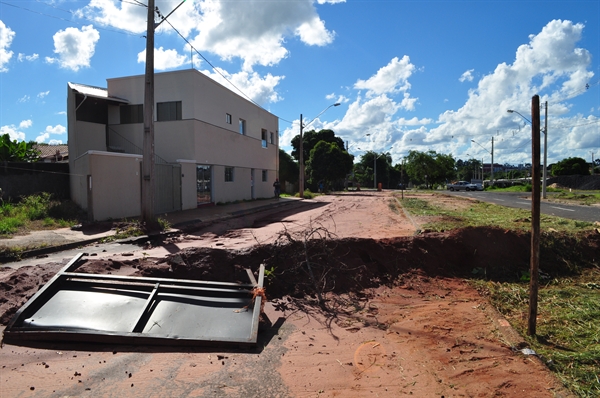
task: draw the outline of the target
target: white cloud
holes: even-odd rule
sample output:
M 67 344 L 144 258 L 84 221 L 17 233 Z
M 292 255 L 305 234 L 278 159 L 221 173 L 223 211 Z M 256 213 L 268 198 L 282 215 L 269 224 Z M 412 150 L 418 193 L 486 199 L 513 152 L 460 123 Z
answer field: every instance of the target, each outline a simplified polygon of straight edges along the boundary
M 471 69 L 464 72 L 459 79 L 460 82 L 470 81 L 469 82 L 473 81 L 474 77 L 473 76 L 474 69 Z
M 227 79 L 217 73 L 206 70 L 201 72 L 205 74 L 231 90 L 245 97 L 239 90 L 261 106 L 269 102 L 273 103 L 279 101 L 281 98 L 275 89 L 279 82 L 285 78 L 284 76 L 274 76 L 269 73 L 262 78 L 257 72 L 252 72 L 242 71 L 234 74 L 230 74 L 222 69 L 218 69 Z M 228 82 L 230 81 L 236 86 L 234 87 Z
M 19 141 L 24 141 L 26 137 L 26 133 L 22 131 L 32 126 L 33 122 L 30 120 L 24 120 L 20 122 L 18 127 L 14 125 L 6 125 L 0 127 L 0 135 L 9 134 L 10 139 L 14 141 L 14 140 Z
M 536 35 L 531 35 L 528 43 L 518 47 L 513 64 L 500 63 L 492 73 L 481 77 L 476 88 L 469 91 L 466 103 L 457 111 L 449 110 L 439 116 L 439 127 L 432 129 L 426 140 L 427 146 L 442 149 L 446 152 L 467 152 L 478 157 L 482 155 L 489 156 L 484 150 L 469 141 L 474 139 L 491 150 L 491 135 L 495 137 L 495 158 L 502 159 L 500 163 L 522 160 L 526 150 L 521 149 L 528 139 L 526 129 L 518 130 L 524 121 L 517 115 L 506 113 L 507 109 L 519 110 L 526 115 L 531 106 L 532 95 L 540 94 L 542 103 L 548 99 L 551 109 L 549 113 L 554 117 L 550 121 L 557 122 L 560 115 L 569 112 L 570 106 L 565 102 L 578 92 L 579 94 L 594 74 L 589 69 L 591 62 L 591 55 L 587 50 L 576 46 L 581 37 L 584 26 L 567 21 L 554 20 L 550 22 Z M 549 148 L 557 146 L 572 154 L 575 148 L 581 148 L 581 144 L 574 144 L 581 136 L 581 131 L 567 129 L 558 134 L 549 133 Z M 562 139 L 572 133 L 578 138 L 569 142 Z M 513 129 L 519 133 L 513 138 Z
M 170 69 L 174 69 L 183 65 L 189 62 L 189 58 L 187 56 L 181 55 L 175 50 L 172 49 L 168 50 L 164 50 L 162 46 L 154 51 L 154 61 L 156 70 L 162 71 Z M 145 63 L 146 57 L 146 51 L 145 48 L 142 52 L 138 53 L 138 63 Z
M 88 20 L 92 20 L 104 26 L 108 26 L 139 34 L 146 32 L 147 22 L 147 7 L 141 6 L 135 2 L 107 0 L 91 0 L 87 6 L 79 10 L 75 11 L 74 15 L 80 18 Z
M 3 21 L 0 20 L 0 72 L 4 72 L 8 71 L 7 66 L 14 52 L 9 50 L 13 39 L 15 35 L 15 32 L 5 25 Z
M 25 121 L 21 121 L 20 125 L 19 123 L 19 128 L 24 129 L 31 127 L 33 123 L 31 120 L 23 120 Z
M 65 127 L 61 125 L 52 126 L 48 125 L 50 126 L 47 126 L 44 132 L 39 133 L 39 135 L 34 139 L 38 143 L 42 143 L 49 139 L 51 135 L 61 135 L 67 132 Z M 62 143 L 62 141 L 58 140 L 51 140 L 50 143 Z
M 25 103 L 29 101 L 30 100 L 30 96 L 28 95 L 24 95 L 24 96 L 18 99 L 17 102 L 20 103 Z
M 64 141 L 60 140 L 53 139 L 48 142 L 49 145 L 62 145 Z
M 22 53 L 19 53 L 17 58 L 19 62 L 29 61 L 30 62 L 37 60 L 39 58 L 39 54 L 35 53 L 31 55 L 27 55 Z
M 57 63 L 63 68 L 78 71 L 81 67 L 90 67 L 90 61 L 95 51 L 95 47 L 100 37 L 99 32 L 90 25 L 84 27 L 80 30 L 76 28 L 67 28 L 58 32 L 53 36 L 55 49 L 54 52 L 60 56 L 57 58 L 46 57 L 46 62 L 51 63 Z
M 359 89 L 368 89 L 367 96 L 373 96 L 383 94 L 394 94 L 403 91 L 407 91 L 410 87 L 410 83 L 408 83 L 408 79 L 412 74 L 415 69 L 414 65 L 410 63 L 410 58 L 406 55 L 400 60 L 396 57 L 391 60 L 387 65 L 379 69 L 377 73 L 365 81 L 360 79 L 355 83 L 354 88 Z
M 46 91 L 45 92 L 41 92 L 36 96 L 41 99 L 42 99 L 49 95 L 50 91 Z

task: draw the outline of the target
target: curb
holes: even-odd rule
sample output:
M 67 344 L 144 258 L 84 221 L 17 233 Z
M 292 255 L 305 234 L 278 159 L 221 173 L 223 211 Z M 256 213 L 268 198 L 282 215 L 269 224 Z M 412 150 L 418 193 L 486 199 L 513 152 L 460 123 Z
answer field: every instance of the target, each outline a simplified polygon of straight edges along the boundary
M 280 202 L 236 211 L 230 213 L 226 213 L 203 220 L 198 219 L 181 222 L 174 225 L 171 230 L 153 235 L 144 235 L 116 240 L 113 243 L 118 243 L 141 244 L 158 237 L 162 238 L 181 235 L 179 234 L 195 232 L 215 222 L 240 217 L 249 214 L 256 213 L 270 209 L 286 206 L 293 203 L 301 204 L 304 201 L 284 201 Z M 57 252 L 74 249 L 83 246 L 99 242 L 103 239 L 109 238 L 114 235 L 108 235 L 100 237 L 66 243 L 58 245 L 22 251 L 15 255 L 0 255 L 0 264 L 8 263 L 18 261 L 22 259 L 35 257 Z

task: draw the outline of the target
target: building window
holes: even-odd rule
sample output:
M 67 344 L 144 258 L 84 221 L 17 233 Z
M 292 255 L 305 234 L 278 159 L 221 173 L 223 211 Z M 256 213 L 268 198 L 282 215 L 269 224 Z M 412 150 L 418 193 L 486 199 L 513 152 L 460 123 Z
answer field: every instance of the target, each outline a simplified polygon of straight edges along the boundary
M 225 182 L 233 182 L 234 180 L 234 168 L 232 167 L 225 167 Z
M 173 101 L 169 102 L 157 103 L 157 121 L 165 121 L 182 120 L 182 101 Z
M 275 145 L 274 133 L 272 131 L 270 134 L 270 143 L 273 145 Z
M 240 134 L 245 135 L 246 133 L 246 121 L 243 119 L 239 119 L 239 132 Z
M 266 170 L 262 170 L 262 182 L 267 182 L 268 180 L 268 171 Z
M 226 113 L 226 123 L 228 124 L 232 124 L 232 118 L 231 114 Z
M 265 148 L 267 147 L 267 131 L 263 129 L 262 128 L 261 133 L 262 147 Z
M 126 105 L 120 106 L 120 123 L 124 124 L 143 123 L 143 107 L 142 103 L 137 105 Z

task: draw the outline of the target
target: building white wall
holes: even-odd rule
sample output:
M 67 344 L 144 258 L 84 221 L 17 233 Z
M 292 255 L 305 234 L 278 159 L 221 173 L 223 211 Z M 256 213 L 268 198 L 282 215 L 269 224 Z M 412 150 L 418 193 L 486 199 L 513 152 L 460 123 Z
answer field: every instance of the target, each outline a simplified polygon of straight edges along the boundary
M 196 164 L 210 165 L 212 169 L 211 193 L 213 203 L 221 203 L 252 199 L 251 170 L 254 169 L 254 198 L 273 197 L 272 185 L 277 175 L 278 155 L 278 118 L 272 114 L 231 91 L 196 70 L 189 69 L 155 74 L 155 101 L 154 114 L 156 119 L 156 102 L 182 101 L 182 120 L 154 122 L 155 154 L 168 162 L 182 164 L 182 209 L 188 209 L 196 206 Z M 69 89 L 68 101 L 69 143 L 71 164 L 74 169 L 93 176 L 93 219 L 132 217 L 140 214 L 140 193 L 139 168 L 135 177 L 131 164 L 141 161 L 141 155 L 106 157 L 114 153 L 89 153 L 84 158 L 78 159 L 88 151 L 106 151 L 106 129 L 123 137 L 116 146 L 130 154 L 143 149 L 143 123 L 121 125 L 119 106 L 108 104 L 108 125 L 88 123 L 75 120 L 75 94 Z M 128 100 L 131 105 L 144 104 L 144 75 L 107 79 L 107 93 L 109 98 L 115 97 Z M 84 210 L 87 206 L 87 179 L 71 178 L 71 187 L 74 199 Z M 225 182 L 225 167 L 234 167 L 234 182 Z M 239 118 L 246 120 L 246 135 L 240 135 L 238 125 Z M 261 134 L 262 129 L 267 131 L 267 148 L 262 147 Z M 268 181 L 262 182 L 262 170 L 267 170 Z M 227 123 L 226 114 L 231 115 L 231 124 Z M 269 139 L 272 132 L 275 139 L 275 145 Z M 104 189 L 100 192 L 96 191 L 98 186 Z

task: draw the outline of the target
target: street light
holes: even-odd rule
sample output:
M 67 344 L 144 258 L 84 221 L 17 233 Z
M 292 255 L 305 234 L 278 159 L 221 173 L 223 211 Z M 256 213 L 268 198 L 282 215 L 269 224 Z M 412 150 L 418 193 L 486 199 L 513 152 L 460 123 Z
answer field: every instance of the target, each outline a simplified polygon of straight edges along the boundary
M 299 160 L 300 165 L 299 170 L 299 196 L 302 200 L 304 197 L 304 166 L 303 143 L 303 129 L 308 126 L 331 107 L 339 106 L 341 103 L 335 103 L 330 105 L 322 111 L 308 123 L 305 126 L 303 123 L 303 117 L 301 113 L 300 118 L 300 129 Z
M 543 130 L 544 136 L 544 159 L 543 166 L 542 189 L 542 196 L 545 200 L 547 198 L 546 191 L 547 167 L 547 130 L 548 108 L 548 103 L 546 100 L 545 105 L 545 126 Z M 507 112 L 510 113 L 515 113 L 522 117 L 525 120 L 531 124 L 531 121 L 518 112 L 514 110 L 508 109 Z
M 490 181 L 491 179 L 491 185 L 495 184 L 493 179 L 494 173 L 494 156 L 493 152 L 494 144 L 494 139 L 492 135 L 491 144 L 491 152 L 486 149 L 480 144 L 474 140 L 472 139 L 471 141 L 479 146 L 491 155 L 491 176 Z M 483 160 L 482 162 L 482 182 L 483 180 Z

